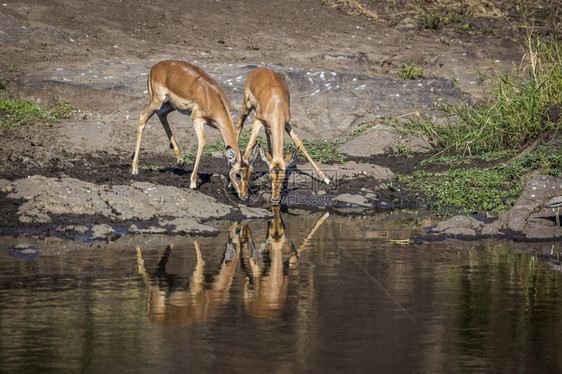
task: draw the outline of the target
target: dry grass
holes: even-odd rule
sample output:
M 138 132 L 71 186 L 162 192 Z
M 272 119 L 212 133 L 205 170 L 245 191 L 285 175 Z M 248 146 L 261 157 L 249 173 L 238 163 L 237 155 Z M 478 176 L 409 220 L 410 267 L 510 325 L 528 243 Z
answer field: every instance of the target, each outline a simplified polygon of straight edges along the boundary
M 505 17 L 507 13 L 504 6 L 510 2 L 487 0 L 465 0 L 461 1 L 457 0 L 425 0 L 423 3 L 433 8 L 440 9 L 455 9 L 453 8 L 471 9 L 471 13 L 476 17 L 481 17 L 498 18 Z
M 350 15 L 357 16 L 362 16 L 370 20 L 375 21 L 379 21 L 380 19 L 379 15 L 375 11 L 364 5 L 359 3 L 354 0 L 322 0 L 323 3 L 329 7 L 336 8 Z
M 559 24 L 562 14 L 562 2 L 547 0 L 359 0 L 321 0 L 323 4 L 341 11 L 349 15 L 358 16 L 374 21 L 395 23 L 406 17 L 416 17 L 422 9 L 428 13 L 451 17 L 462 17 L 466 20 L 470 18 L 481 18 L 510 19 L 518 24 L 523 20 L 521 15 L 555 25 Z

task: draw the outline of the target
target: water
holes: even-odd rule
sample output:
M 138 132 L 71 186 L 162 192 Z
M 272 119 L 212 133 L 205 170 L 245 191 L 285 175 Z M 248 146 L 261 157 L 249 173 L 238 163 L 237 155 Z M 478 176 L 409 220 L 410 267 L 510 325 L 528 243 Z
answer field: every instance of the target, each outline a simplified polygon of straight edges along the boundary
M 407 244 L 390 240 L 407 239 L 419 231 L 402 227 L 416 219 L 383 215 L 352 217 L 297 211 L 283 214 L 284 228 L 279 221 L 222 222 L 222 235 L 210 238 L 148 238 L 87 245 L 54 240 L 35 243 L 37 248 L 0 248 L 0 372 L 100 372 L 109 373 L 198 372 L 451 372 L 562 372 L 562 273 L 538 256 L 521 253 L 516 242 L 447 242 Z M 560 243 L 542 243 L 543 252 L 557 251 Z M 7 245 L 27 238 L 0 238 Z

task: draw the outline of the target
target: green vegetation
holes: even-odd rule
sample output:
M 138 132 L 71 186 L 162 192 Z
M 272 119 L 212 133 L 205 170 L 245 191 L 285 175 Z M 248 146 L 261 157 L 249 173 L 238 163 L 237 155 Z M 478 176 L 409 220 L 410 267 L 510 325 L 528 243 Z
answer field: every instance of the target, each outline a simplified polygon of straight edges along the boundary
M 460 168 L 450 169 L 441 173 L 431 173 L 423 171 L 417 171 L 410 175 L 397 175 L 397 181 L 409 189 L 421 192 L 419 198 L 425 201 L 429 208 L 434 209 L 444 214 L 461 212 L 467 214 L 487 212 L 499 214 L 510 208 L 520 195 L 525 183 L 525 176 L 534 172 L 555 176 L 562 175 L 562 151 L 555 146 L 547 145 L 541 145 L 534 151 L 525 154 L 508 162 L 501 163 L 490 169 L 470 168 L 464 169 Z
M 446 155 L 441 154 L 436 156 L 429 159 L 423 160 L 419 163 L 422 165 L 429 163 L 438 164 L 442 164 L 452 166 L 458 166 L 464 164 L 470 164 L 476 160 L 489 161 L 500 160 L 514 155 L 514 152 L 507 150 L 502 150 L 496 151 L 487 152 L 477 155 L 464 155 L 460 154 Z
M 216 151 L 221 152 L 225 150 L 225 146 L 223 142 L 219 140 L 214 144 L 206 144 L 203 150 L 202 156 L 209 156 Z M 193 164 L 197 155 L 197 151 L 198 145 L 194 144 L 186 151 L 182 153 L 183 159 L 185 164 Z
M 338 140 L 326 142 L 314 142 L 303 139 L 303 144 L 310 155 L 315 161 L 323 163 L 344 163 L 344 154 L 339 150 L 339 146 L 349 139 L 343 140 Z M 225 146 L 222 141 L 218 141 L 214 144 L 207 144 L 204 149 L 203 155 L 208 156 L 217 151 L 224 152 Z M 185 163 L 193 163 L 195 159 L 197 150 L 197 145 L 195 144 L 188 150 L 183 153 L 183 158 Z M 239 149 L 243 152 L 245 152 L 250 136 L 251 130 L 241 132 L 239 143 Z M 292 140 L 284 141 L 284 148 L 285 154 L 292 152 L 297 148 Z M 265 138 L 258 136 L 256 141 L 257 145 L 267 149 L 267 142 Z
M 398 145 L 397 150 L 393 153 L 389 154 L 388 157 L 398 157 L 403 156 L 407 158 L 413 158 L 415 154 L 420 152 L 415 150 L 410 147 L 403 145 Z
M 30 101 L 26 101 L 18 99 L 7 99 L 0 96 L 0 129 L 8 129 L 14 127 L 28 124 L 32 122 L 51 123 L 56 122 L 63 118 L 68 118 L 77 110 L 67 103 L 59 103 L 52 107 L 47 107 Z
M 549 131 L 556 131 L 560 129 L 560 122 L 548 117 L 549 110 L 562 103 L 562 42 L 545 42 L 536 37 L 527 39 L 527 67 L 515 68 L 509 74 L 498 69 L 490 88 L 492 94 L 479 100 L 474 106 L 466 102 L 445 104 L 440 108 L 448 117 L 447 123 L 441 126 L 436 125 L 431 118 L 418 115 L 410 125 L 426 136 L 431 143 L 443 151 L 454 151 L 469 154 L 477 154 L 498 150 L 521 148 L 537 139 Z
M 400 64 L 399 68 L 396 73 L 404 80 L 412 80 L 418 78 L 418 77 L 423 79 L 424 75 L 423 69 L 419 68 L 416 67 L 414 62 L 409 63 L 408 65 L 404 63 Z
M 145 170 L 156 171 L 162 170 L 165 169 L 165 168 L 161 166 L 149 165 L 139 165 L 139 169 Z
M 19 64 L 15 63 L 11 65 L 5 70 L 8 72 L 18 72 L 20 70 L 18 65 Z
M 466 4 L 455 4 L 434 9 L 430 9 L 420 6 L 417 13 L 416 17 L 419 23 L 427 29 L 438 30 L 442 28 L 443 26 L 451 24 L 460 24 L 454 29 L 461 28 L 461 32 L 469 27 L 468 20 L 475 16 L 475 5 L 470 6 Z
M 489 94 L 479 99 L 472 105 L 467 102 L 448 103 L 440 108 L 446 116 L 446 121 L 439 125 L 430 117 L 417 114 L 405 127 L 403 131 L 422 135 L 439 151 L 425 163 L 447 164 L 451 169 L 441 173 L 432 173 L 419 171 L 407 176 L 399 175 L 397 181 L 423 201 L 430 207 L 443 213 L 460 212 L 468 214 L 486 212 L 498 214 L 508 209 L 518 198 L 529 175 L 539 173 L 557 176 L 562 174 L 562 151 L 559 146 L 545 142 L 558 136 L 562 123 L 558 115 L 548 113 L 559 111 L 562 98 L 562 44 L 556 37 L 546 40 L 529 32 L 526 38 L 524 63 L 508 72 L 497 69 L 494 76 L 487 82 Z M 462 168 L 462 164 L 468 164 L 478 160 L 489 161 L 507 159 L 514 156 L 527 146 L 531 151 L 489 168 Z

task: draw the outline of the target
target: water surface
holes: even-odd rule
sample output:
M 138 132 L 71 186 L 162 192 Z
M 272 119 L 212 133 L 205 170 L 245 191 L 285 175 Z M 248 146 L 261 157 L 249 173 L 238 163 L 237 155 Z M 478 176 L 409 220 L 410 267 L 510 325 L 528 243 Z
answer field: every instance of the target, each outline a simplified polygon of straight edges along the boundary
M 1 239 L 0 260 L 0 372 L 105 372 L 109 373 L 146 372 L 335 372 L 562 372 L 562 276 L 538 255 L 521 253 L 521 246 L 508 242 L 446 242 L 407 244 L 397 240 L 414 236 L 417 229 L 404 228 L 404 224 L 416 220 L 384 214 L 356 217 L 300 212 L 282 213 L 283 221 L 222 222 L 220 236 L 172 238 L 167 242 L 146 237 L 134 244 L 97 242 L 86 247 L 72 244 L 35 243 L 37 249 L 23 250 L 7 246 L 15 241 L 25 242 L 25 237 Z M 555 254 L 561 243 L 543 243 L 539 249 Z

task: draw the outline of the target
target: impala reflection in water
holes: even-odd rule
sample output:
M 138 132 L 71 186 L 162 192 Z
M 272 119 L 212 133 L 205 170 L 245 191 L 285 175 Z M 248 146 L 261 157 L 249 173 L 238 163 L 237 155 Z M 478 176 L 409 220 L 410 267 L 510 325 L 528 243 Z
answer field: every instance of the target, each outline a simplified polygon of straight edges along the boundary
M 304 250 L 316 231 L 329 216 L 328 212 L 321 216 L 297 249 L 286 233 L 279 206 L 273 206 L 272 213 L 276 216 L 267 222 L 256 222 L 251 225 L 267 225 L 266 238 L 258 247 L 252 234 L 250 223 L 232 222 L 229 231 L 229 235 L 218 270 L 207 268 L 199 242 L 194 240 L 194 247 L 196 254 L 196 263 L 190 276 L 182 278 L 167 271 L 168 262 L 174 245 L 167 246 L 161 255 L 158 263 L 154 269 L 148 270 L 144 260 L 141 247 L 137 247 L 137 257 L 139 273 L 146 282 L 148 289 L 146 305 L 149 319 L 167 325 L 184 326 L 211 320 L 226 305 L 230 298 L 230 289 L 237 271 L 241 272 L 244 280 L 243 287 L 243 300 L 244 308 L 248 314 L 256 318 L 271 320 L 279 320 L 287 299 L 289 279 L 286 271 L 287 267 L 298 266 L 299 254 Z

